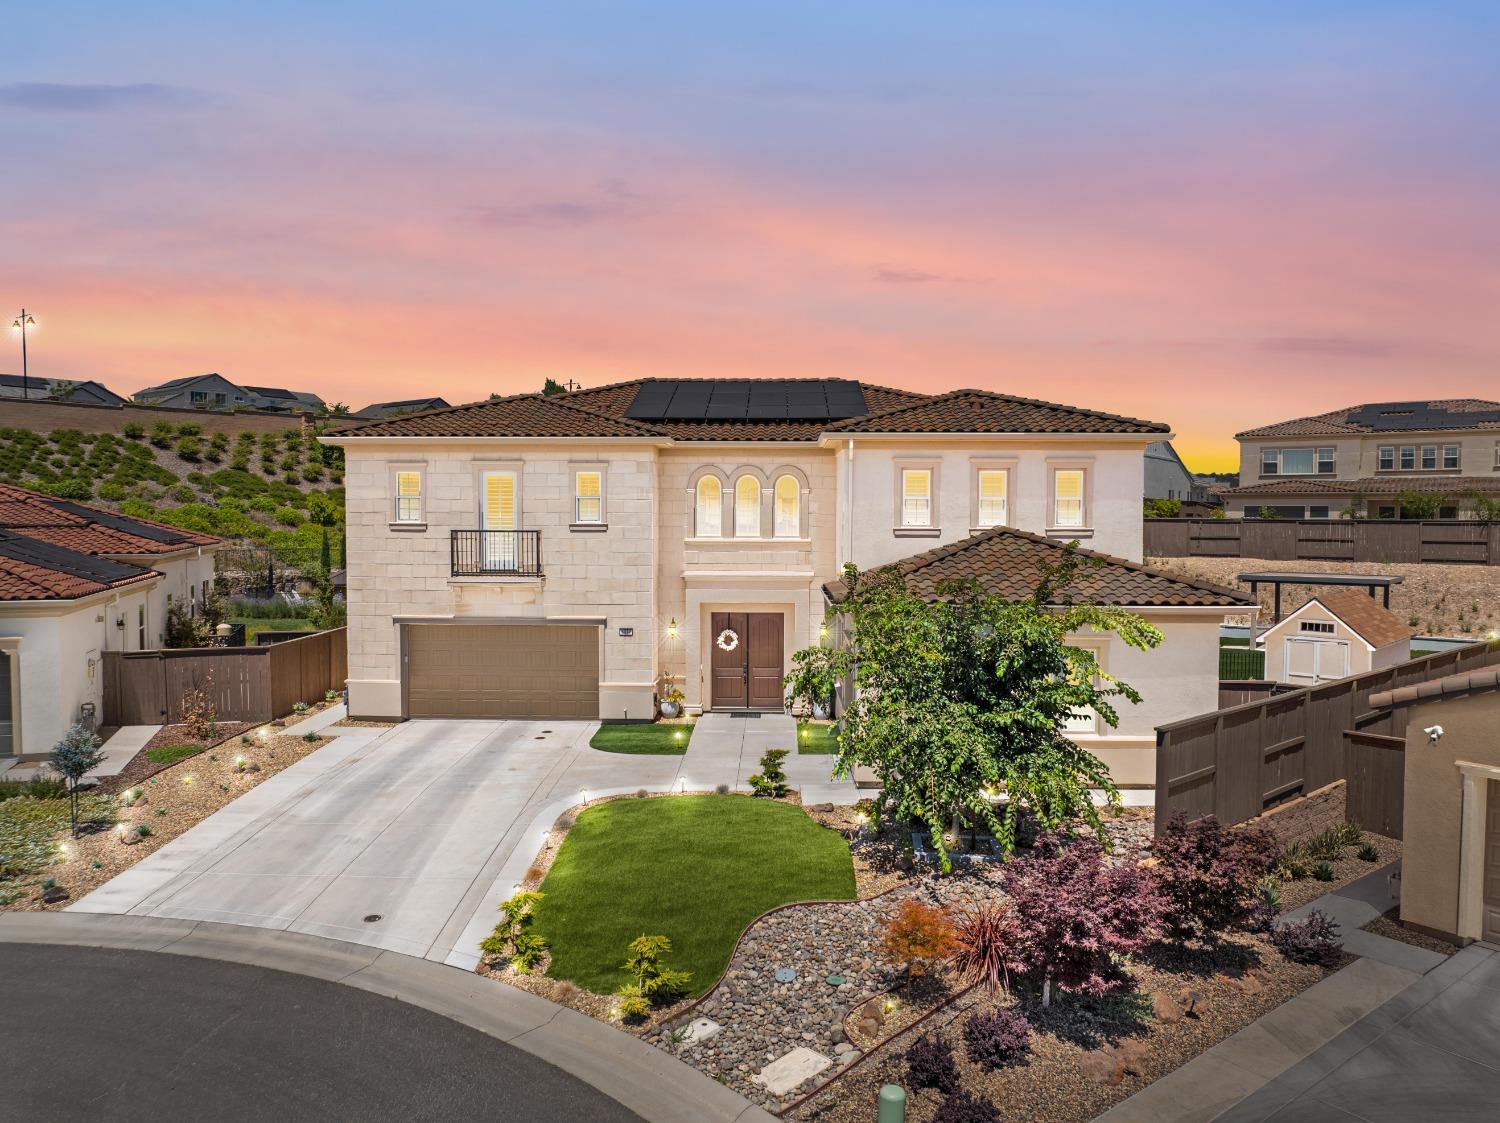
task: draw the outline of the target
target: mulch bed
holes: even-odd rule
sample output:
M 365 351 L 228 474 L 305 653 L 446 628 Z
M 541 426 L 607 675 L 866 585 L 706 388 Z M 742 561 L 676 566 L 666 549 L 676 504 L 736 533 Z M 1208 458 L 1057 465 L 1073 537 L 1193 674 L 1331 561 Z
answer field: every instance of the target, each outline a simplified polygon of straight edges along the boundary
M 59 836 L 68 846 L 64 858 L 31 875 L 3 883 L 5 888 L 26 890 L 25 897 L 0 907 L 0 911 L 54 911 L 63 909 L 183 833 L 252 788 L 315 751 L 325 740 L 307 743 L 300 736 L 254 737 L 250 745 L 233 744 L 212 748 L 187 760 L 157 768 L 156 773 L 134 785 L 122 784 L 119 788 L 137 787 L 142 795 L 127 806 L 122 799 L 118 815 L 125 828 L 123 841 L 119 830 L 106 827 L 73 840 L 64 832 Z M 49 877 L 70 893 L 69 899 L 50 905 L 39 900 L 40 883 Z M 136 827 L 144 822 L 152 831 L 147 838 L 138 837 Z M 247 759 L 244 772 L 234 762 L 239 755 Z
M 163 726 L 127 764 L 119 774 L 99 780 L 95 790 L 105 794 L 117 794 L 142 783 L 173 765 L 153 762 L 147 754 L 149 749 L 198 743 L 181 724 Z M 251 722 L 219 722 L 214 738 L 204 744 L 205 751 L 219 746 L 257 727 Z
M 1363 926 L 1362 930 L 1416 947 L 1436 952 L 1446 956 L 1456 953 L 1458 949 L 1456 944 L 1412 930 L 1399 923 L 1399 907 L 1390 910 Z

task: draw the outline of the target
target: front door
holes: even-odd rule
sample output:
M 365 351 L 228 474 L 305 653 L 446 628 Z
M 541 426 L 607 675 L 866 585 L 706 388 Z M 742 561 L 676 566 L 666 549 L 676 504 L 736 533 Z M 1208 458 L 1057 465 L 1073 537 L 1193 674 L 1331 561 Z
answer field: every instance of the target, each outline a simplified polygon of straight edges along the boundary
M 784 648 L 783 617 L 778 613 L 729 613 L 711 614 L 711 705 L 714 710 L 759 710 L 780 711 L 783 707 Z

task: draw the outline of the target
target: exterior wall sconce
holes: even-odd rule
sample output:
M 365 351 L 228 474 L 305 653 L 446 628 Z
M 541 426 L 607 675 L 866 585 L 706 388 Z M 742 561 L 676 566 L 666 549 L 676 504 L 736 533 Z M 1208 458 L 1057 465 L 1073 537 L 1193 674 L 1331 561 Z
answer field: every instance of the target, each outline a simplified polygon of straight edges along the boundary
M 678 626 L 674 615 L 669 622 L 667 630 L 667 635 L 669 639 L 676 639 L 678 635 Z

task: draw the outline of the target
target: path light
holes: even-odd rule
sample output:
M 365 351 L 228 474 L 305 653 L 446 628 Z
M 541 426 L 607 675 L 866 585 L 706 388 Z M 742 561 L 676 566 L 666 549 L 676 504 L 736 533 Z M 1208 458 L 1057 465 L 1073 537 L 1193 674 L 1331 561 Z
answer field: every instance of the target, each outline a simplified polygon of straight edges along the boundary
M 685 777 L 679 777 L 678 784 L 678 788 L 679 794 L 685 792 L 685 786 L 686 782 Z
M 681 730 L 677 730 L 674 734 L 674 740 L 680 741 L 683 735 Z
M 127 832 L 127 826 L 123 821 L 117 824 L 116 828 L 119 838 L 123 841 Z
M 194 777 L 190 775 L 183 777 L 183 782 L 184 786 L 191 786 L 194 782 Z
M 65 856 L 70 852 L 67 843 L 58 843 L 58 850 L 60 854 Z
M 855 822 L 861 827 L 865 826 L 868 822 L 868 817 L 866 813 L 862 811 L 857 811 L 854 816 Z
M 269 738 L 269 728 L 264 726 L 258 731 L 258 735 L 263 739 Z
M 580 789 L 580 793 L 582 801 L 585 804 L 589 802 L 589 797 L 587 789 Z

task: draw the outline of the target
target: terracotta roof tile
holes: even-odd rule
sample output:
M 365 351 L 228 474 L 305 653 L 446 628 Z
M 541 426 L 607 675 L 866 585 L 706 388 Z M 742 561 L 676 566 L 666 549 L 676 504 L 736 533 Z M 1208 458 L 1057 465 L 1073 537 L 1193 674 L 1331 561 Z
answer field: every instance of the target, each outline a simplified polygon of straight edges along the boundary
M 839 433 L 1101 433 L 1154 434 L 1171 432 L 1165 424 L 1038 400 L 973 389 L 960 389 L 918 402 L 828 425 L 828 431 Z
M 1326 436 L 1431 431 L 1436 428 L 1451 429 L 1467 428 L 1500 429 L 1500 421 L 1482 420 L 1469 425 L 1458 423 L 1440 426 L 1426 425 L 1410 429 L 1392 428 L 1376 429 L 1368 425 L 1349 422 L 1350 415 L 1385 403 L 1368 403 L 1343 408 L 1325 413 L 1268 424 L 1237 433 L 1236 439 L 1288 436 Z M 1477 399 L 1428 400 L 1420 403 L 1389 403 L 1404 405 L 1408 404 L 1449 411 L 1458 414 L 1480 412 L 1487 413 L 1500 412 L 1500 402 Z
M 928 600 L 937 599 L 937 585 L 944 580 L 971 578 L 978 580 L 987 591 L 1014 601 L 1034 595 L 1044 570 L 1062 561 L 1067 548 L 1062 542 L 1007 527 L 998 527 L 894 563 L 906 576 L 909 589 Z M 1253 606 L 1256 602 L 1243 592 L 1212 584 L 1190 581 L 1112 556 L 1077 548 L 1075 554 L 1091 563 L 1080 567 L 1074 583 L 1053 602 L 1061 605 L 1082 601 L 1132 607 L 1222 607 L 1228 611 Z M 838 600 L 844 591 L 841 581 L 824 586 L 831 599 Z
M 659 437 L 664 434 L 652 427 L 622 417 L 613 417 L 563 397 L 533 393 L 404 415 L 347 430 L 338 430 L 338 437 L 362 437 L 383 436 L 589 438 L 596 437 Z
M 1500 494 L 1500 478 L 1490 477 L 1435 476 L 1407 477 L 1389 475 L 1346 480 L 1294 477 L 1278 480 L 1268 480 L 1229 490 L 1226 495 L 1234 497 L 1263 495 L 1340 494 L 1372 496 L 1395 495 L 1408 491 L 1437 494 L 1458 498 L 1477 491 L 1482 494 Z

